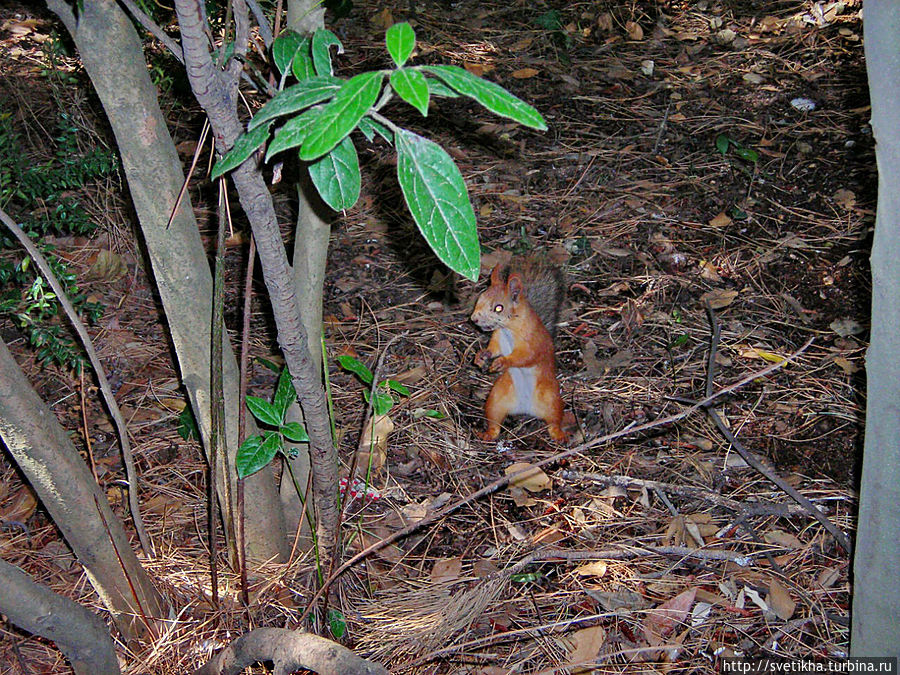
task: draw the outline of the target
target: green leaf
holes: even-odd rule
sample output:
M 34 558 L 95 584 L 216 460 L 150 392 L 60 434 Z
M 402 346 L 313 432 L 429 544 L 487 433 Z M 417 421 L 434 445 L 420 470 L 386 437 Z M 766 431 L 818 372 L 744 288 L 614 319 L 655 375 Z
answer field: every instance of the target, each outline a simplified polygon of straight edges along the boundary
M 307 161 L 314 160 L 328 152 L 353 130 L 363 116 L 374 104 L 381 89 L 383 73 L 377 71 L 359 74 L 345 83 L 330 103 L 325 106 L 317 118 L 306 131 L 300 151 L 300 158 Z
M 395 403 L 389 393 L 382 391 L 377 391 L 376 394 L 373 409 L 374 414 L 379 415 L 387 414 Z M 364 398 L 367 404 L 370 401 L 371 391 L 367 389 L 364 392 Z
M 257 435 L 246 439 L 236 453 L 235 464 L 239 478 L 244 478 L 255 473 L 270 463 L 282 445 L 281 438 L 277 433 L 267 432 L 265 436 Z
M 293 113 L 330 98 L 341 88 L 341 81 L 331 77 L 314 77 L 291 86 L 278 93 L 257 112 L 248 124 L 248 129 L 252 130 L 263 124 L 280 116 Z
M 344 616 L 338 609 L 328 609 L 327 616 L 330 630 L 332 635 L 336 640 L 340 640 L 344 635 L 346 631 L 346 621 Z
M 185 405 L 178 418 L 178 434 L 185 440 L 192 438 L 196 440 L 200 440 L 199 430 L 191 409 L 190 405 Z
M 423 416 L 436 419 L 444 419 L 445 415 L 441 412 L 437 410 L 433 409 L 426 409 Z
M 258 397 L 250 396 L 246 396 L 246 402 L 247 406 L 256 419 L 265 424 L 273 426 L 280 426 L 283 419 L 278 410 L 272 404 L 265 400 Z
M 296 393 L 293 384 L 292 378 L 286 366 L 280 374 L 272 404 L 275 410 L 280 416 L 281 420 L 283 420 L 286 412 L 291 403 L 296 399 Z
M 355 357 L 348 355 L 342 355 L 337 357 L 337 361 L 340 367 L 358 376 L 364 384 L 371 385 L 374 376 L 370 370 Z
M 514 120 L 527 126 L 540 130 L 547 130 L 547 125 L 538 111 L 530 105 L 506 91 L 503 87 L 474 75 L 462 68 L 455 66 L 423 66 L 422 69 L 437 76 L 453 89 L 464 95 L 471 97 L 489 110 L 497 114 Z
M 480 254 L 475 215 L 461 174 L 450 156 L 439 146 L 431 141 L 406 130 L 400 130 L 396 135 L 398 181 L 416 223 L 429 245 L 439 258 L 452 269 L 472 280 L 477 280 L 480 267 Z
M 283 75 L 290 66 L 296 54 L 302 49 L 305 38 L 297 32 L 290 30 L 286 30 L 274 40 L 272 47 L 272 52 L 273 60 L 280 73 Z
M 731 140 L 727 135 L 723 134 L 718 134 L 715 140 L 715 145 L 718 151 L 723 155 L 727 153 Z
M 427 78 L 426 81 L 431 95 L 440 97 L 455 98 L 461 95 L 446 85 L 442 81 L 429 78 Z
M 317 107 L 308 110 L 300 115 L 289 120 L 276 132 L 272 142 L 267 149 L 266 161 L 281 151 L 301 145 L 305 138 L 306 131 L 322 112 L 323 107 Z
M 376 133 L 386 140 L 389 144 L 393 145 L 394 139 L 393 132 L 381 123 L 367 115 L 361 119 L 358 126 L 360 130 L 371 143 Z
M 304 37 L 302 45 L 297 51 L 291 64 L 291 70 L 297 80 L 301 82 L 311 78 L 316 75 L 310 51 L 310 37 Z
M 427 80 L 422 73 L 416 70 L 402 68 L 391 72 L 390 83 L 395 92 L 405 101 L 417 109 L 424 116 L 428 115 L 429 91 Z
M 327 205 L 336 211 L 341 211 L 352 207 L 360 196 L 361 180 L 358 156 L 354 145 L 350 137 L 346 136 L 332 151 L 309 166 L 310 176 L 320 195 Z
M 210 175 L 210 179 L 214 180 L 238 167 L 245 161 L 259 148 L 265 143 L 269 136 L 269 125 L 264 125 L 243 134 L 238 138 L 230 151 L 223 157 L 217 161 Z
M 759 156 L 755 150 L 748 148 L 735 146 L 735 154 L 740 158 L 744 160 L 755 164 L 758 162 Z
M 385 384 L 391 389 L 400 395 L 406 397 L 410 395 L 409 389 L 404 385 L 398 381 L 392 379 L 388 379 L 382 384 Z
M 414 49 L 416 41 L 414 32 L 411 26 L 407 22 L 393 24 L 386 32 L 385 39 L 387 49 L 398 68 L 402 67 L 408 59 Z
M 315 73 L 320 76 L 331 76 L 333 73 L 330 51 L 330 46 L 337 46 L 337 54 L 342 54 L 344 50 L 342 43 L 334 33 L 326 29 L 319 29 L 314 34 L 312 40 L 312 57 Z
M 292 442 L 298 443 L 309 442 L 309 437 L 306 431 L 300 423 L 296 422 L 289 422 L 289 423 L 282 425 L 279 430 L 282 435 Z
M 535 24 L 549 31 L 557 31 L 563 29 L 562 16 L 559 10 L 553 9 L 540 15 L 533 20 Z

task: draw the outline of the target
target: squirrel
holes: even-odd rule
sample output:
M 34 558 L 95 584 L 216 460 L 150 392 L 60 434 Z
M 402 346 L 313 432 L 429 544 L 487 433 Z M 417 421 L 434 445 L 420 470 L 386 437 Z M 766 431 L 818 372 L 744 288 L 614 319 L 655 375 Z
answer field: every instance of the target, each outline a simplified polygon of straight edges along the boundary
M 556 326 L 565 296 L 565 280 L 563 270 L 538 256 L 513 257 L 508 265 L 497 264 L 491 272 L 490 285 L 478 298 L 471 319 L 481 330 L 493 332 L 488 346 L 476 355 L 475 364 L 480 367 L 491 361 L 489 371 L 502 373 L 493 386 L 485 403 L 486 431 L 476 434 L 483 440 L 490 441 L 498 438 L 501 424 L 509 414 L 522 414 L 542 419 L 548 424 L 550 436 L 556 441 L 565 443 L 569 436 L 562 428 L 563 406 L 556 370 L 554 342 Z

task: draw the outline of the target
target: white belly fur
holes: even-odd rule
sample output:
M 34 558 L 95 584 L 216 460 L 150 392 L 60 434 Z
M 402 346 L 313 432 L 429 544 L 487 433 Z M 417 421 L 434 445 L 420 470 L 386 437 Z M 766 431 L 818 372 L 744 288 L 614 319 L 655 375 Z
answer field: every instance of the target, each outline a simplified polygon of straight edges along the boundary
M 534 395 L 536 380 L 535 370 L 533 367 L 521 368 L 511 367 L 507 371 L 512 379 L 516 395 L 516 404 L 508 413 L 515 415 L 529 415 L 534 416 Z M 511 331 L 505 328 L 500 328 L 500 350 L 502 355 L 507 356 L 513 351 L 514 341 Z

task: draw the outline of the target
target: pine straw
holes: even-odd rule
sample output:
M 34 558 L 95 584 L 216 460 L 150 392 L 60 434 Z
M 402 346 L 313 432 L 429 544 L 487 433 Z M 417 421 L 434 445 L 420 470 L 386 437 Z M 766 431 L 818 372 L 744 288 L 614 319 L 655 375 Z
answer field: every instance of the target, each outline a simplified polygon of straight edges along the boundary
M 860 46 L 834 31 L 801 26 L 763 34 L 769 41 L 739 49 L 694 46 L 711 41 L 709 14 L 674 2 L 666 7 L 670 36 L 650 38 L 655 19 L 616 3 L 568 4 L 564 19 L 595 27 L 593 37 L 578 38 L 564 66 L 547 32 L 532 23 L 538 11 L 514 4 L 431 6 L 418 12 L 422 60 L 495 66 L 489 75 L 540 108 L 553 130 L 542 136 L 502 122 L 463 102 L 448 101 L 424 122 L 411 116 L 407 123 L 452 149 L 469 185 L 487 249 L 534 246 L 569 253 L 570 305 L 560 332 L 560 372 L 565 396 L 588 439 L 682 410 L 671 397 L 700 398 L 705 387 L 709 326 L 699 297 L 708 290 L 738 290 L 737 299 L 719 311 L 722 358 L 714 384 L 724 387 L 767 365 L 759 352 L 786 355 L 814 334 L 815 344 L 796 362 L 717 405 L 739 440 L 763 456 L 846 532 L 853 532 L 855 505 L 849 488 L 849 457 L 861 437 L 861 383 L 841 364 L 861 365 L 865 342 L 857 336 L 837 337 L 829 326 L 836 319 L 866 317 L 865 238 L 874 213 L 871 144 L 862 132 L 866 113 L 849 106 L 863 95 Z M 400 672 L 555 672 L 570 662 L 578 631 L 601 627 L 606 633 L 594 672 L 675 669 L 711 673 L 722 648 L 754 655 L 831 656 L 847 651 L 850 561 L 814 519 L 792 506 L 781 492 L 737 461 L 715 427 L 699 413 L 670 428 L 622 440 L 549 467 L 550 488 L 518 507 L 505 489 L 376 554 L 346 573 L 331 598 L 349 622 L 346 643 Z M 385 467 L 372 478 L 384 497 L 376 503 L 353 503 L 345 523 L 346 557 L 430 512 L 438 502 L 457 501 L 503 474 L 513 461 L 537 462 L 556 453 L 540 423 L 512 421 L 496 448 L 473 440 L 491 378 L 475 371 L 472 358 L 484 339 L 466 320 L 477 286 L 446 283 L 400 207 L 399 189 L 375 151 L 365 155 L 367 181 L 360 204 L 335 225 L 325 311 L 330 356 L 350 351 L 372 366 L 384 344 L 406 331 L 385 359 L 385 375 L 410 374 L 412 394 L 391 412 L 395 425 Z M 106 295 L 115 321 L 96 332 L 102 352 L 124 384 L 120 402 L 130 408 L 145 520 L 159 555 L 145 564 L 175 609 L 167 632 L 135 654 L 120 647 L 130 673 L 187 673 L 213 651 L 255 625 L 293 627 L 311 595 L 312 561 L 298 557 L 289 566 L 269 565 L 252 573 L 252 608 L 240 606 L 237 579 L 222 559 L 221 607 L 211 608 L 205 526 L 204 465 L 196 443 L 183 443 L 166 399 L 180 396 L 148 282 L 139 268 L 125 281 L 95 283 L 90 290 Z M 78 567 L 62 568 L 57 532 L 41 514 L 31 518 L 28 533 L 9 527 L 2 536 L 3 556 L 60 592 L 105 614 Z M 712 607 L 693 621 L 690 616 L 665 639 L 678 651 L 672 665 L 641 665 L 649 610 L 692 588 Z M 88 193 L 107 236 L 65 251 L 82 271 L 98 247 L 128 255 L 136 250 L 121 196 L 105 186 Z M 347 374 L 331 369 L 343 458 L 346 465 L 360 435 L 363 387 Z M 37 371 L 16 343 L 21 362 L 69 430 L 81 429 L 73 378 L 51 370 Z M 359 68 L 384 65 L 368 21 L 387 5 L 360 2 L 344 26 L 347 53 Z M 3 659 L 18 665 L 13 646 L 32 670 L 68 673 L 57 651 L 40 641 L 9 630 L 0 641 Z M 126 522 L 117 483 L 121 467 L 97 436 L 105 430 L 100 405 L 87 397 L 102 482 Z M 716 134 L 762 149 L 759 172 L 712 148 Z M 798 604 L 788 620 L 764 612 L 750 598 L 755 591 L 764 601 L 774 581 Z M 253 355 L 271 357 L 272 334 L 261 312 L 254 323 Z M 611 10 L 616 16 L 614 32 L 597 37 L 595 22 L 580 13 Z M 737 204 L 752 217 L 718 229 L 707 223 Z M 640 42 L 611 39 L 623 34 L 625 20 L 639 20 L 647 36 Z M 786 101 L 809 94 L 821 104 L 815 113 L 794 113 Z M 3 481 L 10 488 L 1 509 L 20 488 L 14 470 L 4 465 Z M 834 197 L 837 187 L 853 189 L 857 205 L 845 209 Z M 272 381 L 259 369 L 252 394 L 267 396 Z M 438 562 L 459 561 L 452 578 L 431 575 Z M 605 573 L 579 574 L 592 555 L 607 564 Z M 528 64 L 542 71 L 534 78 L 514 79 L 510 74 Z M 754 87 L 740 79 L 749 70 L 763 74 L 766 86 Z M 713 556 L 714 552 L 750 556 L 746 567 Z M 649 85 L 640 61 L 653 58 L 657 75 Z M 806 3 L 782 3 L 782 19 L 802 11 Z M 862 159 L 847 158 L 846 140 L 857 142 Z M 305 628 L 328 634 L 319 614 Z M 420 409 L 440 410 L 443 420 L 419 417 Z M 736 17 L 742 35 L 752 31 L 749 17 Z M 676 554 L 679 546 L 699 550 L 706 558 Z M 31 103 L 35 119 L 56 113 Z M 610 71 L 612 65 L 636 74 L 626 79 Z M 848 13 L 839 24 L 860 31 Z M 397 20 L 406 5 L 391 6 Z

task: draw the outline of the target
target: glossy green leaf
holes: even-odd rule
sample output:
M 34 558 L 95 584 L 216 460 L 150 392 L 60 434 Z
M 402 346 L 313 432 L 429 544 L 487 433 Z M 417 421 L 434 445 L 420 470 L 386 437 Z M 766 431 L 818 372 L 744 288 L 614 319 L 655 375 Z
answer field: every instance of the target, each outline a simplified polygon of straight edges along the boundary
M 374 140 L 375 133 L 379 135 L 392 145 L 394 141 L 393 132 L 380 122 L 371 118 L 367 115 L 362 118 L 358 125 L 359 130 L 363 133 L 370 142 Z
M 185 405 L 178 418 L 178 434 L 185 440 L 192 438 L 199 441 L 201 438 L 197 424 L 192 412 L 190 405 Z
M 414 49 L 416 41 L 414 32 L 411 26 L 407 22 L 394 24 L 386 31 L 385 40 L 387 49 L 398 68 L 402 67 L 406 62 Z
M 274 137 L 267 150 L 266 161 L 278 153 L 300 145 L 305 139 L 306 131 L 317 118 L 322 110 L 321 106 L 306 111 L 300 115 L 289 120 L 275 133 Z
M 344 50 L 342 43 L 334 33 L 326 29 L 319 29 L 314 34 L 312 40 L 312 57 L 315 73 L 319 76 L 330 76 L 334 73 L 331 60 L 330 47 L 337 46 L 337 54 L 342 54 Z
M 423 74 L 416 70 L 402 68 L 391 72 L 390 83 L 395 92 L 405 101 L 417 109 L 424 116 L 428 115 L 429 91 L 427 81 Z
M 727 135 L 723 134 L 718 134 L 715 140 L 715 145 L 718 151 L 723 155 L 727 153 L 731 140 Z
M 273 399 L 273 407 L 283 421 L 286 412 L 291 403 L 296 399 L 296 393 L 293 384 L 292 377 L 286 367 L 282 369 Z
M 291 70 L 296 79 L 300 82 L 311 78 L 315 76 L 315 71 L 310 50 L 310 38 L 305 36 L 302 45 L 297 51 L 291 64 Z
M 283 75 L 291 65 L 295 56 L 304 46 L 305 39 L 308 45 L 308 39 L 296 32 L 291 30 L 286 30 L 274 40 L 272 47 L 272 52 L 273 60 L 280 73 Z
M 330 631 L 335 640 L 340 640 L 344 635 L 346 631 L 346 620 L 343 614 L 338 609 L 329 609 L 327 613 Z
M 735 154 L 740 158 L 746 161 L 753 163 L 757 163 L 759 159 L 758 152 L 750 148 L 741 147 L 735 146 Z
M 358 376 L 364 384 L 371 385 L 374 376 L 370 370 L 355 357 L 348 355 L 341 355 L 337 357 L 337 361 L 340 367 Z
M 269 125 L 263 125 L 243 134 L 238 138 L 230 151 L 215 163 L 209 179 L 214 180 L 238 167 L 245 161 L 259 148 L 265 143 L 269 136 Z
M 395 403 L 389 393 L 382 391 L 377 391 L 376 394 L 373 409 L 374 414 L 379 415 L 387 414 Z M 364 392 L 364 398 L 367 404 L 370 400 L 371 391 L 367 389 Z
M 256 419 L 265 424 L 278 427 L 281 424 L 283 419 L 279 411 L 272 404 L 265 400 L 258 397 L 250 396 L 246 396 L 246 403 L 248 408 Z
M 289 423 L 282 425 L 279 430 L 284 437 L 291 441 L 296 443 L 309 442 L 309 437 L 303 426 L 297 422 L 289 422 Z
M 267 432 L 263 435 L 256 435 L 245 440 L 236 453 L 235 462 L 236 469 L 239 477 L 244 478 L 255 473 L 270 463 L 282 445 L 281 437 L 276 432 Z
M 483 79 L 470 73 L 464 69 L 456 66 L 424 66 L 422 69 L 439 77 L 448 86 L 462 94 L 472 98 L 492 112 L 502 116 L 507 117 L 527 126 L 540 130 L 546 130 L 547 126 L 543 118 L 535 108 L 516 97 L 495 83 Z
M 341 81 L 331 77 L 324 77 L 320 78 L 312 78 L 286 88 L 264 105 L 254 116 L 248 125 L 248 129 L 253 129 L 280 116 L 294 113 L 334 96 L 341 86 Z
M 400 130 L 395 136 L 398 155 L 397 175 L 403 194 L 416 223 L 429 245 L 439 258 L 453 270 L 474 281 L 479 275 L 480 255 L 475 216 L 462 176 L 452 159 L 441 147 L 431 141 L 406 130 Z
M 309 166 L 310 176 L 320 195 L 327 205 L 336 211 L 341 211 L 352 207 L 360 196 L 361 180 L 358 156 L 354 145 L 350 137 L 346 136 L 333 150 Z
M 426 78 L 427 85 L 432 96 L 455 98 L 460 96 L 460 94 L 443 83 L 442 81 L 431 78 Z
M 332 100 L 322 109 L 321 113 L 306 131 L 300 151 L 300 158 L 308 161 L 316 159 L 328 152 L 353 130 L 365 113 L 369 111 L 380 93 L 383 75 L 380 71 L 359 74 L 346 82 Z
M 404 385 L 398 381 L 393 379 L 387 379 L 384 384 L 385 384 L 391 389 L 400 395 L 406 397 L 410 395 L 409 389 Z

